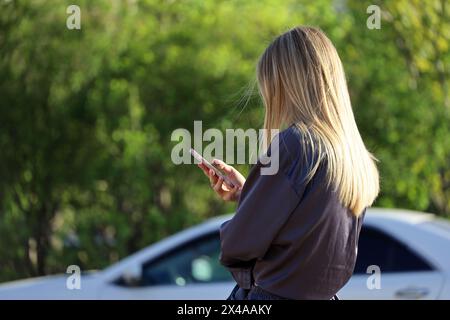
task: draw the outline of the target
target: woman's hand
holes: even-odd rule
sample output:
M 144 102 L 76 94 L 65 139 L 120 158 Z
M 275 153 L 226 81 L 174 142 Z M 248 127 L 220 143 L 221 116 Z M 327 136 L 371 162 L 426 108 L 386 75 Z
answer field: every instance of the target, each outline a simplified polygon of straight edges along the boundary
M 240 196 L 242 188 L 245 182 L 245 178 L 243 177 L 241 173 L 231 166 L 218 159 L 213 159 L 212 164 L 218 167 L 233 182 L 234 187 L 228 186 L 226 182 L 215 174 L 214 171 L 205 166 L 203 163 L 199 163 L 197 167 L 201 168 L 205 175 L 209 177 L 211 186 L 216 193 L 225 201 L 237 201 Z

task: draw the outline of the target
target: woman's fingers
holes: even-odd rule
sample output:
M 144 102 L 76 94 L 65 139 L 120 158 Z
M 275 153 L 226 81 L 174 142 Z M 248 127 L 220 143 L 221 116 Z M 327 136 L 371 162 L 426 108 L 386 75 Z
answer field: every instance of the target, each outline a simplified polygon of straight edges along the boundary
M 239 190 L 239 188 L 240 187 L 236 186 L 235 187 L 231 189 L 231 190 L 224 194 L 223 199 L 223 200 L 227 201 L 231 201 L 236 199 L 236 195 Z
M 210 184 L 212 189 L 215 185 L 218 179 L 217 174 L 216 176 L 213 170 L 209 169 L 208 175 L 210 182 Z
M 208 168 L 204 163 L 198 163 L 197 165 L 209 179 L 211 188 L 225 201 L 234 201 L 238 199 L 240 194 L 240 191 L 246 179 L 240 176 L 242 175 L 233 168 L 222 161 L 218 159 L 214 159 L 213 164 L 224 172 L 228 177 L 232 178 L 233 186 L 230 185 L 224 181 L 224 178 L 218 176 L 213 170 Z
M 207 176 L 209 176 L 209 171 L 210 169 L 206 167 L 207 166 L 202 163 L 200 163 L 196 165 L 202 170 L 202 172 Z
M 217 177 L 212 169 L 211 171 L 210 169 L 209 174 L 211 186 L 216 193 L 223 199 L 224 199 L 224 195 L 227 193 L 224 189 L 223 191 L 223 185 L 224 181 L 222 177 Z
M 213 162 L 213 164 L 217 165 L 220 169 L 224 171 L 228 174 L 233 174 L 233 168 L 222 161 L 218 159 L 214 159 Z
M 214 165 L 221 169 L 231 180 L 233 184 L 233 185 L 237 185 L 237 186 L 242 188 L 245 182 L 245 177 L 238 171 L 232 166 L 229 165 L 218 159 L 214 159 L 213 161 Z
M 224 181 L 222 177 L 220 177 L 216 182 L 216 183 L 213 188 L 215 192 L 221 194 L 223 181 Z

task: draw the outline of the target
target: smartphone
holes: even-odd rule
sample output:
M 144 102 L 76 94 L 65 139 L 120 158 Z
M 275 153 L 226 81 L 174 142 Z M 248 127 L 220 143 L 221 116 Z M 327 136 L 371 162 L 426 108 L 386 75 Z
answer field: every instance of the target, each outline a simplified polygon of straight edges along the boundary
M 217 168 L 208 161 L 192 148 L 190 148 L 190 152 L 193 157 L 197 160 L 205 165 L 205 166 L 214 171 L 214 172 L 217 176 L 222 178 L 227 185 L 232 188 L 234 188 L 234 184 L 233 183 L 228 177 L 225 173 L 224 173 L 218 168 Z

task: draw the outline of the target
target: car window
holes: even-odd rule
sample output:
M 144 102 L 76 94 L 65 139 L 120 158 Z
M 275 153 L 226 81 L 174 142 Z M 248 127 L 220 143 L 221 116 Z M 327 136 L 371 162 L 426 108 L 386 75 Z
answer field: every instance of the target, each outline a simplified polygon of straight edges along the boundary
M 208 283 L 230 281 L 232 280 L 231 276 L 227 269 L 222 266 L 219 261 L 220 247 L 220 242 L 219 233 L 213 233 L 190 242 L 153 261 L 150 261 L 143 266 L 142 281 L 141 286 L 164 285 L 172 285 L 183 286 L 196 283 Z
M 363 226 L 361 232 L 359 240 L 357 261 L 354 272 L 356 274 L 366 273 L 368 266 L 375 265 L 379 266 L 381 272 L 407 272 L 432 270 L 432 269 L 429 263 L 410 249 L 405 245 L 392 237 L 377 229 Z

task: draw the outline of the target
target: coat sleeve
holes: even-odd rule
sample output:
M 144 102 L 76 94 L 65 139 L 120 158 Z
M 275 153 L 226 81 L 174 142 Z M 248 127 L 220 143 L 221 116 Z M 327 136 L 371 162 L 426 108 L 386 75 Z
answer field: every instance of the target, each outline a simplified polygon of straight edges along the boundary
M 226 265 L 242 262 L 247 262 L 255 259 L 262 258 L 269 247 L 273 239 L 299 203 L 299 196 L 292 187 L 290 182 L 282 171 L 275 175 L 259 176 L 251 187 L 243 197 L 233 218 L 222 225 L 220 231 L 222 255 L 222 262 Z
M 251 281 L 251 270 L 256 260 L 264 256 L 277 234 L 286 222 L 301 200 L 301 195 L 298 190 L 294 189 L 290 180 L 286 173 L 284 160 L 280 159 L 280 167 L 277 173 L 272 175 L 261 175 L 261 165 L 259 161 L 252 169 L 242 191 L 236 212 L 233 218 L 222 224 L 220 229 L 221 247 L 220 262 L 228 268 L 239 285 L 244 288 L 249 288 Z

